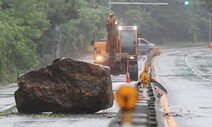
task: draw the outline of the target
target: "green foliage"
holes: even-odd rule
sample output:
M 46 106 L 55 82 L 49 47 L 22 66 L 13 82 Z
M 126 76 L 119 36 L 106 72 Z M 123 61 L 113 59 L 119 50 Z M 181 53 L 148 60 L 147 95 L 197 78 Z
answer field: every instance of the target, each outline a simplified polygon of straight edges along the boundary
M 212 13 L 212 1 L 210 0 L 201 0 L 205 2 L 205 6 L 207 6 L 209 11 Z
M 37 52 L 40 57 L 41 61 L 41 64 L 44 65 L 51 63 L 54 58 L 55 60 L 55 53 L 56 43 L 54 42 L 55 36 L 55 28 L 61 26 L 59 25 L 64 24 L 70 21 L 70 20 L 78 18 L 78 13 L 79 7 L 78 0 L 38 0 L 41 5 L 42 2 L 42 8 L 43 12 L 47 15 L 47 17 L 50 22 L 50 27 L 46 30 L 42 36 L 39 41 L 36 42 L 37 46 Z
M 86 2 L 87 3 L 81 4 L 81 8 L 79 11 L 79 18 L 77 19 L 73 19 L 68 22 L 61 25 L 63 33 L 62 41 L 63 47 L 62 46 L 63 52 L 62 50 L 62 55 L 68 57 L 77 57 L 81 55 L 87 51 L 91 41 L 92 40 L 94 39 L 94 34 L 96 34 L 96 37 L 99 38 L 103 38 L 106 34 L 106 22 L 105 17 L 109 10 L 108 9 L 108 8 L 102 6 L 98 6 L 98 8 L 86 7 L 87 6 L 90 4 Z
M 56 24 L 58 25 L 67 21 L 68 20 L 73 19 L 71 18 L 76 18 L 78 17 L 77 12 L 78 4 L 78 0 L 43 0 L 47 3 L 46 10 L 46 11 L 48 15 L 48 17 L 50 21 L 53 26 Z M 41 0 L 40 0 L 40 1 L 44 2 Z
M 118 17 L 119 19 L 123 19 L 124 23 L 131 25 L 138 25 L 139 31 L 143 37 L 153 42 L 160 42 L 158 43 L 167 42 L 174 42 L 179 41 L 177 42 L 189 41 L 191 42 L 195 40 L 194 37 L 196 34 L 197 40 L 207 41 L 208 37 L 207 38 L 208 23 L 207 18 L 208 20 L 208 13 L 202 5 L 200 0 L 189 0 L 189 5 L 185 6 L 184 3 L 185 0 L 141 0 L 125 0 L 121 2 L 127 1 L 142 2 L 167 2 L 170 4 L 167 6 L 162 6 L 140 5 L 112 5 L 112 9 Z M 121 1 L 117 0 L 115 1 Z
M 194 40 L 194 34 L 198 40 L 208 41 L 208 10 L 202 6 L 201 1 L 205 1 L 208 8 L 212 13 L 211 8 L 212 4 L 211 0 L 189 0 L 189 5 L 185 6 L 183 3 L 184 0 L 116 0 L 113 1 L 130 2 L 169 2 L 169 6 L 156 6 L 124 5 L 111 5 L 111 11 L 108 7 L 108 0 L 0 0 L 0 78 L 0 82 L 7 82 L 14 81 L 19 74 L 35 68 L 39 66 L 50 64 L 54 58 L 55 60 L 55 50 L 59 41 L 61 52 L 60 57 L 78 57 L 86 53 L 90 46 L 90 42 L 94 39 L 94 34 L 97 40 L 107 35 L 106 30 L 106 17 L 109 12 L 114 13 L 123 25 L 137 25 L 143 37 L 153 42 L 179 42 L 190 42 Z M 55 32 L 56 28 L 60 28 L 62 35 L 61 39 L 55 43 Z
M 0 28 L 1 32 L 0 37 L 0 82 L 3 83 L 14 81 L 18 75 L 24 72 L 33 68 L 37 67 L 38 63 L 39 63 L 38 58 L 36 54 L 36 46 L 34 42 L 36 39 L 40 38 L 44 30 L 47 29 L 48 25 L 48 21 L 46 20 L 44 15 L 38 10 L 36 10 L 37 6 L 36 2 L 33 0 L 17 0 L 10 2 L 13 6 L 0 12 Z

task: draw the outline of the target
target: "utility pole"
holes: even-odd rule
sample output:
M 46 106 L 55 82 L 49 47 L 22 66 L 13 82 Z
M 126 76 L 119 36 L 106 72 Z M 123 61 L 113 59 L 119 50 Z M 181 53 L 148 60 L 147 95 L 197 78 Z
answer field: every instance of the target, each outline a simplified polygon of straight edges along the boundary
M 109 0 L 108 5 L 109 3 L 109 8 L 111 11 L 111 0 Z
M 58 25 L 55 26 L 54 35 L 54 39 L 53 39 L 55 46 L 55 57 L 58 58 L 60 57 L 60 51 L 61 53 L 60 48 L 60 42 L 62 34 L 61 33 L 60 26 Z
M 211 41 L 212 33 L 212 28 L 211 30 L 212 26 L 212 13 L 209 13 L 209 42 L 211 42 L 212 40 Z

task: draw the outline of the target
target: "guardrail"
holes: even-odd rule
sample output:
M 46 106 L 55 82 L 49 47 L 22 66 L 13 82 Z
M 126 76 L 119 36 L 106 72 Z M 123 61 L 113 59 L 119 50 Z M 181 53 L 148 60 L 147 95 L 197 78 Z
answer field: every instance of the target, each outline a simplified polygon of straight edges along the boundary
M 156 76 L 152 73 L 154 73 L 154 68 L 150 65 L 152 65 L 151 61 L 155 56 L 160 55 L 160 52 L 159 47 L 157 47 L 147 53 L 147 59 L 145 63 L 145 67 L 140 75 L 141 81 L 139 81 L 134 85 L 136 90 L 137 90 L 137 95 L 132 96 L 132 94 L 127 94 L 127 90 L 125 90 L 125 94 L 119 95 L 116 94 L 116 98 L 123 98 L 123 102 L 120 110 L 113 119 L 109 125 L 109 127 L 161 127 L 166 127 L 167 125 L 165 118 L 164 120 L 164 115 L 162 107 L 160 102 L 160 98 L 162 95 L 167 93 L 166 89 L 159 83 L 153 79 Z M 134 96 L 138 97 L 136 102 L 132 108 L 124 108 L 123 104 L 124 105 L 132 104 L 134 103 L 130 103 L 131 99 L 136 97 Z M 149 81 L 148 79 L 148 75 L 150 79 Z

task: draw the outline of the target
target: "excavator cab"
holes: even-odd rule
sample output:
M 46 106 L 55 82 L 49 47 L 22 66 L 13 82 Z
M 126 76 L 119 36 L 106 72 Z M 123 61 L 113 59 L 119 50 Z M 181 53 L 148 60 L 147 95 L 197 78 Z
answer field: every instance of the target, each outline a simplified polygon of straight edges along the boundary
M 131 79 L 136 81 L 137 79 L 138 81 L 138 65 L 137 61 L 138 53 L 137 30 L 137 26 L 120 26 L 118 27 L 119 31 L 120 46 L 122 57 L 123 55 L 121 62 L 122 60 L 123 67 L 124 65 L 127 69 L 124 71 L 128 70 Z
M 138 65 L 137 61 L 138 55 L 138 50 L 137 27 L 135 26 L 119 26 L 117 20 L 115 16 L 110 14 L 107 18 L 106 20 L 107 32 L 107 39 L 103 41 L 95 41 L 94 44 L 94 63 L 105 65 L 110 67 L 111 69 L 111 74 L 116 75 L 129 73 L 131 80 L 137 81 L 138 79 Z
M 131 55 L 131 59 L 133 57 L 137 58 L 138 51 L 137 50 L 138 45 L 137 40 L 137 27 L 135 26 L 119 26 L 120 44 L 121 42 L 120 46 L 121 44 L 121 53 L 125 53 L 130 57 Z

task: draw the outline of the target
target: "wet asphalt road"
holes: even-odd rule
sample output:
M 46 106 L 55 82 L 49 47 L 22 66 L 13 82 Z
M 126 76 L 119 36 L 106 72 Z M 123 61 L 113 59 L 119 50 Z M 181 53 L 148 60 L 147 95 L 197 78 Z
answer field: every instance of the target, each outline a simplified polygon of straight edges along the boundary
M 9 84 L 8 86 L 0 87 L 0 112 L 4 111 L 11 108 L 15 106 L 14 92 L 17 88 L 17 84 Z
M 163 55 L 161 55 L 157 62 L 157 72 L 159 76 L 160 81 L 167 89 L 169 93 L 167 95 L 170 107 L 175 120 L 178 127 L 211 127 L 212 125 L 212 66 L 212 49 L 208 49 L 206 46 L 202 48 L 193 48 L 169 51 L 164 51 Z
M 11 84 L 3 88 L 2 86 L 0 89 L 0 127 L 59 127 L 57 126 L 68 127 L 107 127 L 109 124 L 111 120 L 119 110 L 119 108 L 115 101 L 113 107 L 109 108 L 110 109 L 100 111 L 94 114 L 77 114 L 73 115 L 69 114 L 54 114 L 50 113 L 38 114 L 19 114 L 15 106 L 14 93 L 17 89 L 18 88 L 17 84 Z M 126 84 L 125 81 L 125 75 L 120 75 L 118 76 L 112 76 L 112 81 L 113 89 L 114 93 L 121 85 Z M 92 63 L 93 56 L 87 56 L 79 60 Z M 139 58 L 139 71 L 141 68 L 141 61 L 144 60 L 145 56 L 143 56 Z M 132 82 L 129 84 L 134 85 L 135 83 L 136 82 Z M 7 112 L 2 112 L 2 111 L 6 111 Z
M 178 126 L 179 127 L 211 127 L 212 122 L 212 49 L 208 49 L 205 47 L 201 48 L 198 48 L 163 50 L 161 55 L 157 62 L 157 71 L 159 78 L 161 82 L 167 89 L 169 93 L 167 95 L 171 110 L 174 117 Z M 27 115 L 19 114 L 13 107 L 12 111 L 14 112 L 8 114 L 0 113 L 0 127 L 56 127 L 60 126 L 67 127 L 107 127 L 110 121 L 115 115 L 115 114 L 119 109 L 116 103 L 114 103 L 113 107 L 109 109 L 93 114 L 76 115 L 54 114 L 49 113 L 41 114 Z M 13 93 L 17 89 L 17 85 L 14 84 L 4 88 L 0 88 L 0 111 L 6 108 L 10 108 L 14 104 L 14 100 Z M 113 88 L 114 92 L 123 84 L 125 83 L 125 74 L 120 76 L 112 76 L 113 84 Z M 88 56 L 82 59 L 87 62 L 91 62 L 92 56 Z M 141 61 L 145 58 L 141 57 L 139 61 L 139 69 L 141 69 Z M 131 83 L 132 85 L 135 83 Z

